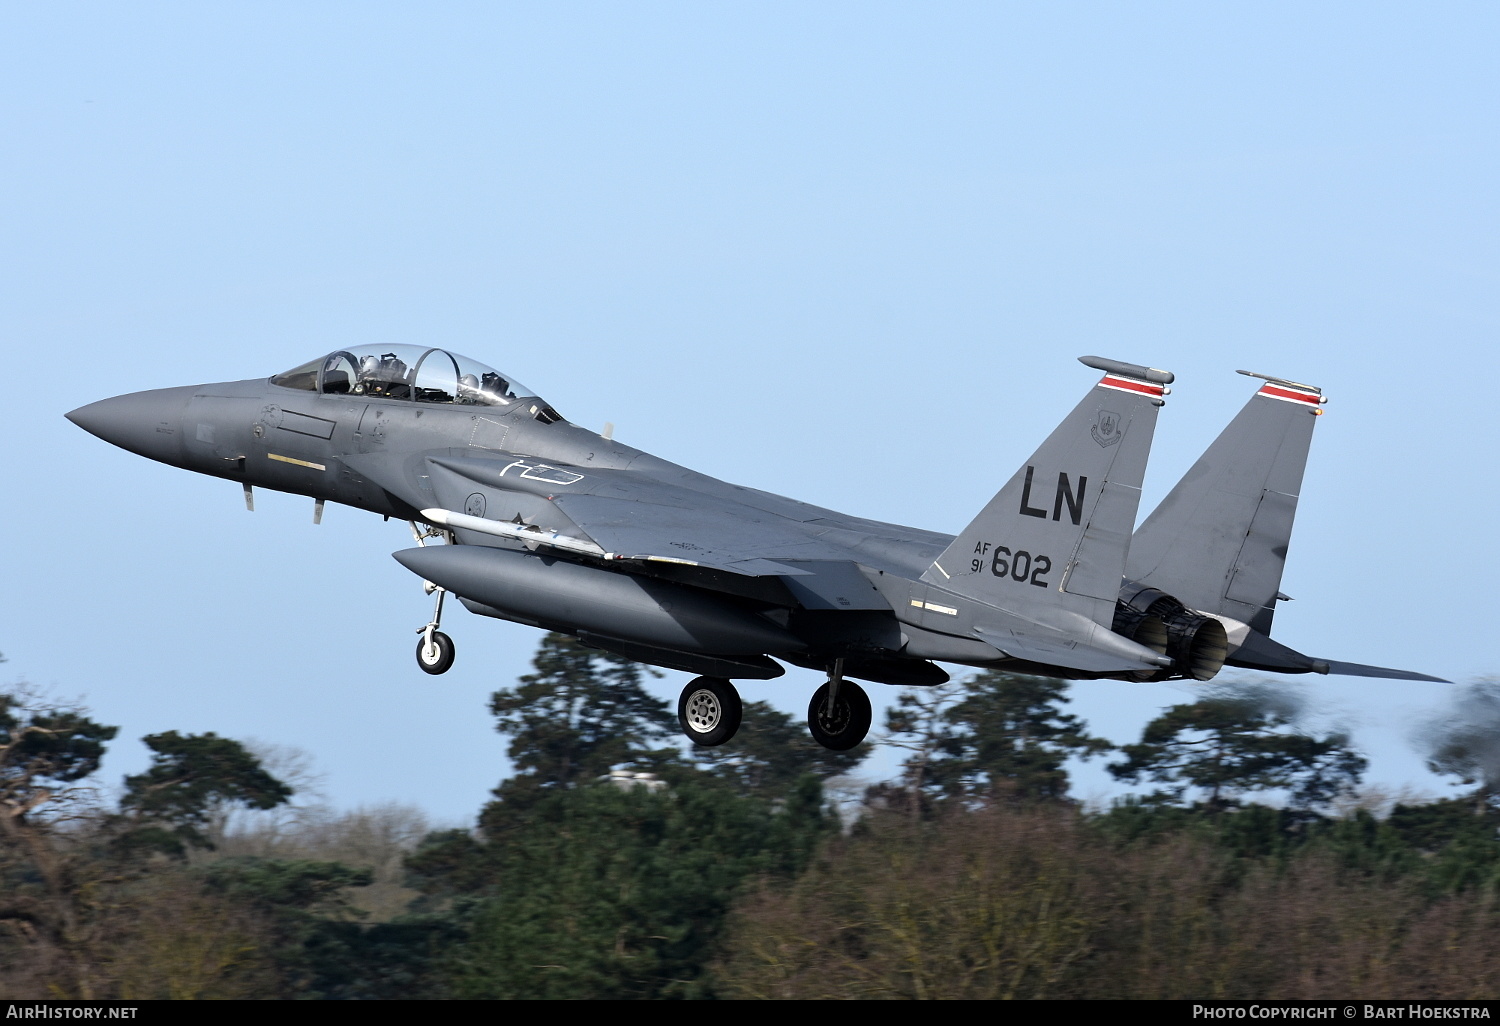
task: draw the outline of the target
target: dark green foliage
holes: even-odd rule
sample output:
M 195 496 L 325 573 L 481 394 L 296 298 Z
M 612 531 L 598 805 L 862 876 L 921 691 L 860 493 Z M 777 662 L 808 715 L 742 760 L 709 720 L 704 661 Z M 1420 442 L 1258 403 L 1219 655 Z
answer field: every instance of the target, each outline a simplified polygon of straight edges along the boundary
M 203 872 L 206 882 L 216 891 L 268 912 L 302 917 L 311 914 L 346 915 L 350 912 L 345 888 L 369 884 L 371 875 L 368 870 L 355 870 L 338 863 L 295 860 L 240 859 L 211 862 Z
M 1360 809 L 1344 818 L 1319 822 L 1310 832 L 1308 843 L 1329 855 L 1345 874 L 1387 884 L 1404 877 L 1419 874 L 1422 864 L 1421 854 L 1407 845 L 1389 819 L 1379 819 L 1367 810 Z
M 1434 853 L 1461 839 L 1493 839 L 1500 824 L 1500 816 L 1476 813 L 1473 805 L 1467 801 L 1448 799 L 1417 805 L 1398 804 L 1392 811 L 1388 821 L 1390 826 L 1409 847 L 1427 853 Z
M 821 843 L 839 832 L 840 824 L 836 816 L 825 809 L 823 788 L 820 780 L 811 773 L 800 776 L 772 821 L 765 842 L 764 868 L 785 879 L 796 875 L 808 864 Z
M 1211 811 L 1232 806 L 1237 795 L 1253 791 L 1285 790 L 1294 809 L 1316 809 L 1354 788 L 1368 763 L 1349 746 L 1348 737 L 1338 732 L 1319 738 L 1293 730 L 1295 711 L 1262 688 L 1222 689 L 1193 703 L 1174 706 L 1148 724 L 1139 743 L 1122 747 L 1125 759 L 1107 767 L 1115 778 L 1132 782 L 1146 780 L 1168 785 L 1153 796 L 1159 800 L 1182 801 L 1191 788 L 1202 792 Z
M 510 831 L 490 861 L 495 874 L 490 897 L 476 908 L 469 923 L 469 939 L 451 950 L 445 984 L 455 996 L 475 998 L 645 998 L 706 996 L 711 985 L 705 974 L 726 913 L 745 879 L 766 872 L 794 873 L 826 830 L 817 780 L 809 775 L 779 814 L 762 801 L 736 795 L 721 783 L 700 776 L 657 791 L 595 783 L 552 793 L 533 805 L 524 827 Z
M 715 775 L 729 782 L 740 794 L 776 798 L 784 797 L 805 773 L 823 779 L 848 774 L 868 755 L 871 746 L 863 744 L 849 751 L 835 751 L 824 748 L 812 739 L 805 725 L 762 701 L 745 702 L 740 729 L 734 738 L 722 746 L 707 748 L 694 748 L 691 753 L 694 760 Z
M 668 707 L 641 687 L 643 667 L 621 657 L 586 647 L 571 637 L 553 633 L 545 636 L 533 662 L 535 672 L 521 678 L 517 687 L 494 692 L 490 704 L 498 732 L 512 737 L 507 751 L 518 773 L 496 788 L 496 799 L 481 816 L 483 827 L 493 833 L 503 830 L 548 790 L 597 779 L 616 767 L 652 762 L 653 750 L 668 739 L 677 724 Z
M 152 764 L 144 774 L 126 777 L 121 807 L 132 819 L 131 843 L 181 855 L 186 846 L 212 847 L 201 831 L 215 805 L 238 804 L 253 809 L 269 809 L 290 799 L 293 791 L 263 769 L 258 760 L 237 741 L 212 734 L 183 735 L 170 731 L 142 738 L 154 754 Z
M 490 856 L 493 849 L 468 830 L 446 830 L 430 833 L 406 860 L 406 867 L 415 880 L 419 881 L 423 892 L 431 898 L 444 899 L 484 891 L 494 874 Z
M 1151 848 L 1188 838 L 1221 856 L 1221 873 L 1226 884 L 1238 879 L 1247 866 L 1264 862 L 1280 865 L 1294 852 L 1304 847 L 1326 820 L 1294 811 L 1253 804 L 1210 811 L 1209 807 L 1186 808 L 1127 797 L 1089 820 L 1094 830 L 1122 848 Z
M 37 694 L 24 692 L 0 695 L 0 837 L 17 838 L 30 812 L 44 806 L 43 811 L 54 810 L 72 791 L 70 786 L 95 772 L 104 756 L 105 742 L 113 740 L 119 728 L 96 723 L 79 710 L 45 704 Z
M 949 781 L 944 784 L 951 791 L 996 795 L 1011 794 L 1033 800 L 1057 800 L 1066 795 L 1068 779 L 1062 765 L 1069 756 L 1092 756 L 1111 749 L 1109 742 L 1086 734 L 1086 724 L 1059 709 L 1066 701 L 1067 682 L 1053 678 L 1023 676 L 987 671 L 965 682 L 965 695 L 950 712 L 950 721 L 961 728 L 961 757 L 945 770 Z
M 1430 893 L 1441 894 L 1481 890 L 1495 890 L 1500 884 L 1500 815 L 1488 801 L 1477 807 L 1468 799 L 1449 799 L 1416 806 L 1396 805 L 1388 819 L 1388 828 L 1403 841 L 1408 850 L 1422 854 L 1420 872 Z
M 278 969 L 283 990 L 321 996 L 351 984 L 350 968 L 364 953 L 363 935 L 349 901 L 348 888 L 368 885 L 372 879 L 369 870 L 357 870 L 338 863 L 307 860 L 251 859 L 220 860 L 206 865 L 201 874 L 210 892 L 222 897 L 229 905 L 253 911 L 265 925 L 268 956 Z
M 10 796 L 21 794 L 15 789 L 50 788 L 79 781 L 97 770 L 105 751 L 105 743 L 116 736 L 118 727 L 100 725 L 75 709 L 30 707 L 20 694 L 0 694 L 0 792 L 10 799 L 5 803 L 9 810 L 18 799 Z
M 362 926 L 351 923 L 328 924 L 312 949 L 309 968 L 316 970 L 308 982 L 306 996 L 333 999 L 397 1000 L 450 997 L 442 982 L 442 965 L 447 952 L 463 940 L 465 927 L 462 916 L 442 913 L 406 916 L 392 922 Z
M 602 776 L 614 766 L 626 763 L 670 736 L 674 721 L 666 706 L 641 687 L 642 667 L 619 656 L 592 649 L 565 635 L 547 634 L 533 662 L 536 671 L 521 678 L 516 688 L 499 690 L 491 697 L 490 710 L 496 717 L 496 730 L 512 738 L 508 752 L 518 772 L 546 785 L 565 785 Z
M 903 694 L 887 713 L 887 727 L 895 743 L 913 752 L 905 764 L 908 803 L 926 793 L 957 799 L 1056 801 L 1066 797 L 1068 779 L 1064 764 L 1072 756 L 1090 757 L 1112 749 L 1107 741 L 1086 734 L 1086 723 L 1063 711 L 1068 683 L 1059 679 L 1019 675 L 990 670 L 941 689 L 913 689 Z
M 1430 750 L 1428 766 L 1434 773 L 1456 777 L 1461 785 L 1473 788 L 1471 800 L 1476 811 L 1495 810 L 1500 799 L 1500 681 L 1484 680 L 1470 685 L 1457 698 L 1454 709 L 1448 716 L 1429 725 L 1426 739 Z

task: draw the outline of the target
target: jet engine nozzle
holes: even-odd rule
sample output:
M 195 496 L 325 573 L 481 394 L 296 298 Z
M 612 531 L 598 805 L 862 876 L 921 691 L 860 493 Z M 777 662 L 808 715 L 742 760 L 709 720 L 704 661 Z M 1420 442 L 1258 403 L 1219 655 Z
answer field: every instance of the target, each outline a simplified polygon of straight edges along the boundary
M 1113 630 L 1148 647 L 1156 648 L 1148 638 L 1156 639 L 1158 629 L 1165 644 L 1161 650 L 1173 660 L 1172 669 L 1133 678 L 1145 680 L 1163 680 L 1178 676 L 1206 682 L 1218 674 L 1229 654 L 1227 631 L 1219 620 L 1187 608 L 1180 600 L 1157 589 L 1127 582 L 1117 603 Z
M 1122 602 L 1117 602 L 1112 628 L 1113 632 L 1131 640 L 1161 655 L 1167 655 L 1169 647 L 1169 633 L 1166 624 L 1157 616 Z M 1128 675 L 1128 679 L 1138 681 L 1154 680 L 1164 671 L 1147 669 L 1134 672 Z

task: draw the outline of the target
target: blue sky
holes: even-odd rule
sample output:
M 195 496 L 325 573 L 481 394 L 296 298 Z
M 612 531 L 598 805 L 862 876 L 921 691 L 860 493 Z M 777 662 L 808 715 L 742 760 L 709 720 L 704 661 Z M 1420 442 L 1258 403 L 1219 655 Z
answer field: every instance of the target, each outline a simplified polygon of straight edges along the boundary
M 143 765 L 142 733 L 211 730 L 310 750 L 337 804 L 409 800 L 453 821 L 471 816 L 507 767 L 484 700 L 527 669 L 537 632 L 453 612 L 459 664 L 441 679 L 419 674 L 410 655 L 429 600 L 388 554 L 409 544 L 404 526 L 338 507 L 314 528 L 310 500 L 264 495 L 249 515 L 235 486 L 150 463 L 101 443 L 62 420 L 67 409 L 129 390 L 267 375 L 352 343 L 438 343 L 515 374 L 573 420 L 704 472 L 866 516 L 956 533 L 1093 381 L 1072 359 L 1087 352 L 1172 369 L 1179 379 L 1158 428 L 1144 507 L 1154 504 L 1253 391 L 1240 366 L 1322 385 L 1331 399 L 1314 441 L 1276 636 L 1318 656 L 1407 667 L 1467 681 L 1500 668 L 1493 646 L 1497 429 L 1489 373 L 1499 324 L 1496 8 L 1483 4 L 442 4 L 55 4 L 0 10 L 0 343 L 13 383 L 0 407 L 0 519 L 10 540 L 0 604 L 2 672 L 81 697 L 123 733 L 106 768 L 112 778 Z M 1301 679 L 1323 722 L 1347 724 L 1374 759 L 1373 780 L 1440 791 L 1407 739 L 1414 725 L 1447 707 L 1453 688 L 1342 678 Z M 1118 742 L 1191 688 L 1100 683 L 1076 686 L 1075 711 Z M 797 670 L 745 692 L 800 713 L 816 677 Z M 1102 773 L 1084 770 L 1077 791 L 1107 794 Z

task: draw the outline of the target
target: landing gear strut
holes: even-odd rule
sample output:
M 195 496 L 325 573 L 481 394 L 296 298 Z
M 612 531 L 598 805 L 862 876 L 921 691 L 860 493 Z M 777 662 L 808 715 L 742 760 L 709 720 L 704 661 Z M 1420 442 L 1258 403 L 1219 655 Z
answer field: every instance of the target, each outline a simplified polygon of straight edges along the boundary
M 679 722 L 684 733 L 694 744 L 704 747 L 712 747 L 724 744 L 734 736 L 740 725 L 743 711 L 741 698 L 732 683 L 727 678 L 697 677 L 684 687 L 679 698 L 678 707 Z
M 431 621 L 416 632 L 422 636 L 416 649 L 416 656 L 419 667 L 426 673 L 436 675 L 446 672 L 453 664 L 456 653 L 455 646 L 451 638 L 439 630 L 446 590 L 430 581 L 423 581 L 426 593 L 436 595 L 434 614 Z M 428 538 L 441 537 L 447 544 L 452 544 L 454 540 L 450 532 L 427 526 L 419 527 L 416 521 L 408 521 L 415 542 L 425 548 Z
M 830 674 L 830 679 L 815 692 L 809 706 L 808 723 L 811 735 L 820 745 L 831 750 L 842 751 L 851 749 L 864 740 L 872 723 L 872 710 L 868 696 L 858 684 L 842 679 L 842 659 L 836 659 Z
M 422 636 L 416 649 L 416 656 L 419 667 L 426 673 L 437 675 L 446 672 L 453 664 L 456 655 L 455 646 L 451 638 L 439 630 L 445 593 L 445 589 L 427 582 L 426 587 L 429 592 L 437 594 L 433 619 L 418 631 Z

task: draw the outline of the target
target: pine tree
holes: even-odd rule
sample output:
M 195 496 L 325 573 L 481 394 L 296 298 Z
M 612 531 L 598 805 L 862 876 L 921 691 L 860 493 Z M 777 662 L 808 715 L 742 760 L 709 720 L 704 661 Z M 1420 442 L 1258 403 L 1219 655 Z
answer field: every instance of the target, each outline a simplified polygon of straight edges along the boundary
M 606 776 L 613 767 L 650 764 L 675 758 L 675 753 L 662 753 L 658 747 L 670 737 L 676 722 L 666 704 L 642 688 L 642 672 L 656 673 L 628 659 L 588 647 L 567 635 L 548 633 L 533 660 L 534 672 L 519 679 L 518 686 L 494 692 L 490 704 L 498 732 L 511 737 L 508 753 L 517 772 L 494 791 L 497 799 L 481 813 L 481 827 L 490 832 L 502 831 L 545 793 Z
M 1456 699 L 1454 708 L 1448 716 L 1429 724 L 1426 740 L 1429 746 L 1428 768 L 1436 774 L 1454 777 L 1461 786 L 1473 789 L 1467 793 L 1474 813 L 1481 815 L 1499 810 L 1500 800 L 1500 680 L 1481 680 L 1467 687 Z
M 1350 747 L 1347 735 L 1336 732 L 1319 738 L 1295 729 L 1296 705 L 1285 693 L 1258 686 L 1218 688 L 1196 702 L 1173 706 L 1146 726 L 1140 742 L 1121 749 L 1126 758 L 1107 767 L 1112 776 L 1129 782 L 1152 781 L 1166 786 L 1155 795 L 1162 800 L 1182 801 L 1191 789 L 1202 793 L 1206 806 L 1214 812 L 1237 804 L 1236 796 L 1253 791 L 1287 790 L 1292 808 L 1314 809 L 1355 788 L 1368 762 Z
M 203 832 L 213 812 L 227 804 L 265 810 L 287 802 L 293 790 L 263 769 L 258 759 L 239 742 L 213 734 L 187 735 L 169 731 L 142 738 L 154 754 L 152 764 L 145 773 L 125 777 L 125 792 L 120 804 L 130 826 L 125 838 L 129 843 L 181 855 L 188 846 L 209 848 L 213 846 Z
M 1087 724 L 1060 708 L 1066 701 L 1067 682 L 1053 678 L 1025 676 L 989 670 L 942 690 L 930 689 L 904 694 L 887 714 L 891 743 L 913 750 L 906 763 L 908 800 L 922 792 L 960 799 L 1017 798 L 1030 801 L 1053 801 L 1065 798 L 1069 780 L 1063 764 L 1072 756 L 1088 757 L 1111 749 L 1109 742 L 1087 734 Z

